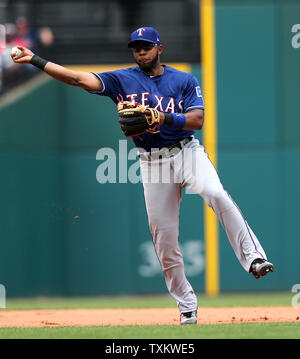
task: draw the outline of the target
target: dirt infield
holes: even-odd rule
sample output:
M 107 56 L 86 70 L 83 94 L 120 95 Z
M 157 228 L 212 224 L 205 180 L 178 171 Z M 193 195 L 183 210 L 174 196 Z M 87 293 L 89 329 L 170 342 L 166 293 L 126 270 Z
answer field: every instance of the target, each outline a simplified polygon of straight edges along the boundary
M 151 309 L 77 309 L 55 310 L 6 310 L 0 311 L 0 327 L 38 327 L 61 326 L 103 326 L 107 325 L 111 326 L 124 325 L 172 325 L 179 323 L 179 313 L 177 308 L 155 308 Z M 199 308 L 198 315 L 198 324 L 219 324 L 230 323 L 253 322 L 300 322 L 300 308 L 286 307 L 234 307 L 230 308 Z

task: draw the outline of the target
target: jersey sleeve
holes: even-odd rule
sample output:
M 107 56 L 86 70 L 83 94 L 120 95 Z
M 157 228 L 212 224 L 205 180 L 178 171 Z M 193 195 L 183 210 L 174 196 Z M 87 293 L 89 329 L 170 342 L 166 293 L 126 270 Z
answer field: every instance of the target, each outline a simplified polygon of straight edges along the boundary
M 195 76 L 191 75 L 188 80 L 187 83 L 186 87 L 183 94 L 184 96 L 184 112 L 187 112 L 194 109 L 204 109 L 204 104 L 201 89 L 198 81 L 195 77 Z
M 106 96 L 110 97 L 113 101 L 115 101 L 120 91 L 120 81 L 118 76 L 117 71 L 110 71 L 108 72 L 98 73 L 90 72 L 94 75 L 99 79 L 102 85 L 102 88 L 98 90 L 94 91 L 88 91 L 89 93 L 96 94 L 102 96 Z

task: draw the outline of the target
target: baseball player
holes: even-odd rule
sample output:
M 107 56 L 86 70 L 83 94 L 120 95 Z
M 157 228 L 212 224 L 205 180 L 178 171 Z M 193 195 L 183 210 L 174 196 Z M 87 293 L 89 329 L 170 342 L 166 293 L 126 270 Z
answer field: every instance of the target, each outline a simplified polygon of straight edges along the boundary
M 232 247 L 242 267 L 256 278 L 260 278 L 273 270 L 273 264 L 268 261 L 262 246 L 246 221 L 238 206 L 223 188 L 217 173 L 204 148 L 194 136 L 195 130 L 201 130 L 204 122 L 204 105 L 200 87 L 196 78 L 191 74 L 179 71 L 169 66 L 161 64 L 160 59 L 163 49 L 158 31 L 151 27 L 142 27 L 132 32 L 128 46 L 131 50 L 137 66 L 119 70 L 100 73 L 90 73 L 73 71 L 39 57 L 24 47 L 19 47 L 22 51 L 22 55 L 11 55 L 15 63 L 30 63 L 54 78 L 67 84 L 82 88 L 94 94 L 110 97 L 118 107 L 120 126 L 126 137 L 131 137 L 138 148 L 142 181 L 149 224 L 155 250 L 161 265 L 169 293 L 176 300 L 180 313 L 180 324 L 197 324 L 197 298 L 185 275 L 183 258 L 178 244 L 179 228 L 179 211 L 183 187 L 200 195 L 213 210 L 225 230 Z

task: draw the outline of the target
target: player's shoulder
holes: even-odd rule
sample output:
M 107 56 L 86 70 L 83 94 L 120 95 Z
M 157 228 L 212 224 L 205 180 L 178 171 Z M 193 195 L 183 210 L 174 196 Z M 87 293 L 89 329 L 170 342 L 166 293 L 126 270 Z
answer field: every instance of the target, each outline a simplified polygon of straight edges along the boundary
M 192 86 L 199 86 L 197 78 L 196 78 L 192 73 L 179 70 L 171 66 L 165 65 L 165 70 L 168 75 L 170 79 L 169 80 L 178 84 L 182 86 L 182 88 L 186 88 Z
M 164 66 L 166 71 L 171 74 L 174 74 L 180 76 L 186 77 L 190 77 L 191 73 L 185 71 L 179 70 L 179 69 L 169 65 L 162 65 Z

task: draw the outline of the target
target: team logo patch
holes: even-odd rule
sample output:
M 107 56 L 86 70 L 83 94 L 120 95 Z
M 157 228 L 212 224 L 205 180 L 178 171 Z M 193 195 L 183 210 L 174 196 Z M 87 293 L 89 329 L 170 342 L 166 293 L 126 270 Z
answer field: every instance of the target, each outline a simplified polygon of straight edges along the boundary
M 199 86 L 195 87 L 196 92 L 197 96 L 197 97 L 201 98 L 202 96 L 202 95 L 201 91 L 200 86 Z

